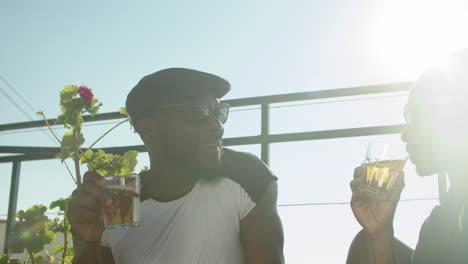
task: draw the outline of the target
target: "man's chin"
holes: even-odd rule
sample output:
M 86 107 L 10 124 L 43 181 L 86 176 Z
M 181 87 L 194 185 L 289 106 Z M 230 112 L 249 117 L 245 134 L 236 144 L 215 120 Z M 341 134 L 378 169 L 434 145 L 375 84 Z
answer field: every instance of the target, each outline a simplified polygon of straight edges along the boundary
M 195 177 L 201 179 L 199 178 L 209 179 L 218 177 L 221 175 L 222 159 L 223 153 L 222 149 L 216 153 L 204 153 L 203 151 L 187 155 L 182 159 L 178 160 L 184 160 L 184 162 L 179 162 L 179 167 L 183 167 L 186 171 Z
M 212 164 L 209 166 L 201 166 L 197 169 L 196 173 L 199 179 L 212 179 L 217 178 L 221 176 L 221 162 L 216 162 L 218 163 Z
M 432 166 L 427 166 L 417 165 L 416 163 L 416 171 L 419 176 L 424 177 L 431 176 L 440 172 L 440 170 Z
M 218 148 L 218 152 L 216 153 L 209 153 L 212 155 L 199 155 L 198 158 L 198 171 L 203 175 L 199 175 L 203 178 L 212 178 L 219 174 L 222 164 L 222 159 L 223 153 L 222 148 Z M 199 153 L 202 154 L 206 154 L 204 153 Z

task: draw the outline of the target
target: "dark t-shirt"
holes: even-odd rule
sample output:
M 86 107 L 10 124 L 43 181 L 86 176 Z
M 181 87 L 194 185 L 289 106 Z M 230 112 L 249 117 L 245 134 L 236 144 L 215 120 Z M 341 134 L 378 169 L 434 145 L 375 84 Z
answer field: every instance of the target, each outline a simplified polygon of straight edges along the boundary
M 250 153 L 237 151 L 227 148 L 223 148 L 222 166 L 218 172 L 219 173 L 218 177 L 225 177 L 239 184 L 246 192 L 254 203 L 257 203 L 270 183 L 278 179 L 264 162 L 254 155 Z M 143 188 L 141 195 L 141 202 L 151 197 Z M 146 172 L 145 172 L 140 175 L 145 176 Z
M 232 150 L 233 149 L 223 148 L 222 173 L 221 171 L 222 176 L 226 177 L 241 185 L 251 198 L 253 202 L 257 203 L 262 196 L 269 183 L 278 179 L 264 162 L 254 155 L 246 152 L 240 152 Z
M 431 214 L 426 220 L 421 229 L 418 243 L 413 255 L 413 264 L 451 264 L 460 263 L 468 264 L 468 207 L 464 208 L 466 203 L 458 201 L 450 198 L 447 202 L 434 208 Z

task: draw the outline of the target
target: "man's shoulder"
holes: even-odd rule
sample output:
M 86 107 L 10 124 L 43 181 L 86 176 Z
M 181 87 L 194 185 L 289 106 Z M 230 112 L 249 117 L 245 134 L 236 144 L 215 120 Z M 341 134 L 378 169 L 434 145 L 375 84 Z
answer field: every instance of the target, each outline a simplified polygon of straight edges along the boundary
M 223 148 L 223 176 L 228 178 L 241 185 L 251 198 L 255 202 L 260 199 L 267 186 L 272 182 L 277 180 L 277 178 L 266 164 L 256 156 L 250 153 L 237 151 L 227 148 Z
M 434 207 L 430 214 L 426 219 L 421 228 L 418 242 L 413 255 L 413 263 L 468 263 L 468 252 L 465 248 L 468 241 L 468 231 L 465 227 L 468 222 L 468 218 L 463 218 L 463 209 L 453 204 L 446 203 Z M 441 251 L 445 254 L 440 254 Z

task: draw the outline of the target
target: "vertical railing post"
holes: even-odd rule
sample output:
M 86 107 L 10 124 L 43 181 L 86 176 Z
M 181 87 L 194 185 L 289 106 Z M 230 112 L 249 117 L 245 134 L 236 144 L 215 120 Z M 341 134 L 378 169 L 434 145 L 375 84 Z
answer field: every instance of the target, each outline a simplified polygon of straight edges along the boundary
M 269 136 L 270 124 L 270 113 L 269 104 L 265 103 L 261 105 L 261 158 L 263 162 L 268 165 L 269 163 L 270 150 L 269 145 L 270 147 L 270 143 L 268 140 Z
M 10 232 L 14 225 L 16 220 L 16 212 L 18 193 L 19 182 L 20 178 L 20 174 L 21 162 L 19 161 L 14 161 L 13 164 L 11 181 L 10 190 L 8 213 L 5 233 L 4 246 L 3 251 L 6 255 L 8 252 L 8 239 Z

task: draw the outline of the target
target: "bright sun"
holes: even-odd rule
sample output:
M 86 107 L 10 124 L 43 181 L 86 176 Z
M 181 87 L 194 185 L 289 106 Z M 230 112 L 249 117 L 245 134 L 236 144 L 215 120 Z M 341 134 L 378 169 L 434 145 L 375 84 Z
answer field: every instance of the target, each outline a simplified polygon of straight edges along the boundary
M 468 47 L 468 0 L 439 0 L 435 1 L 431 0 L 391 0 L 382 13 L 378 18 L 376 38 L 377 53 L 385 64 L 394 71 L 409 76 L 416 76 L 428 63 L 434 63 L 443 58 L 449 53 L 459 48 Z

